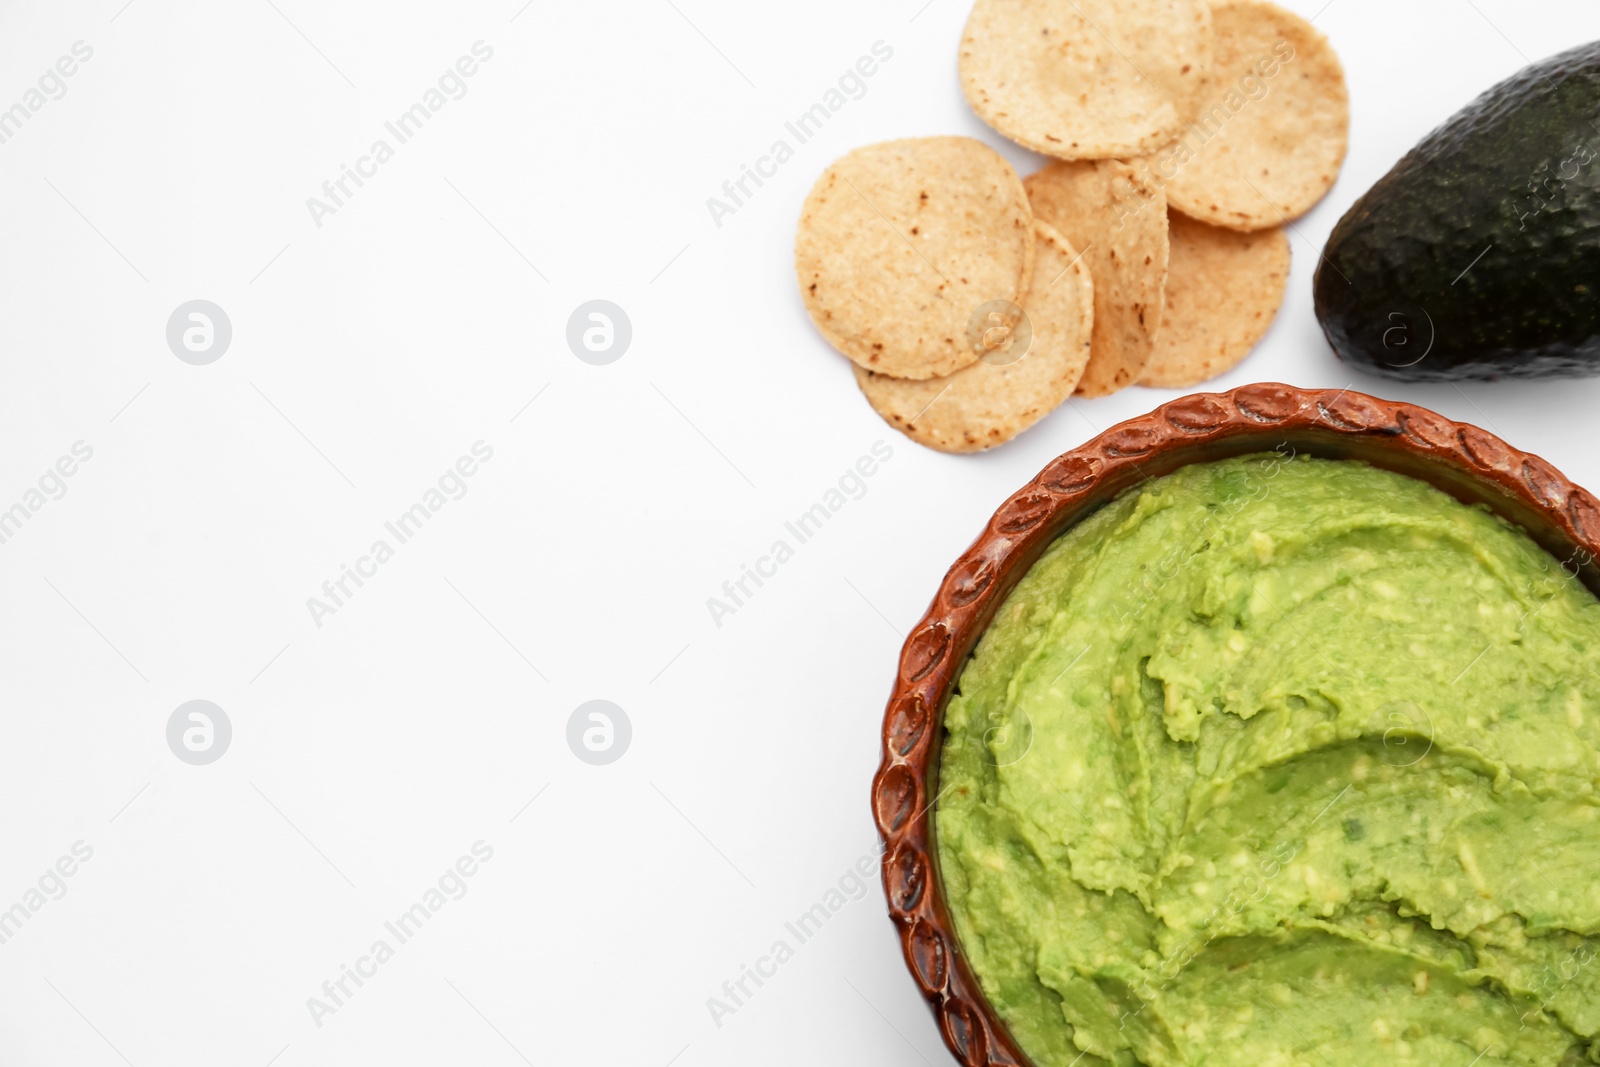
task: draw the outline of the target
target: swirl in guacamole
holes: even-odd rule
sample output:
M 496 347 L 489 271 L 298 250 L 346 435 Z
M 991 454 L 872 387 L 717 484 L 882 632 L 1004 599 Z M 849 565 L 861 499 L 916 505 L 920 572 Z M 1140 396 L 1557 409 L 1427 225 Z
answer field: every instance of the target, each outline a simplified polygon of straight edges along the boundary
M 1190 466 L 1130 490 L 1055 541 L 1009 596 L 965 667 L 947 710 L 936 825 L 941 876 L 963 951 L 987 998 L 1037 1067 L 1553 1065 L 1600 1061 L 1600 601 L 1560 562 L 1507 522 L 1410 478 L 1355 462 L 1298 457 L 1281 452 Z

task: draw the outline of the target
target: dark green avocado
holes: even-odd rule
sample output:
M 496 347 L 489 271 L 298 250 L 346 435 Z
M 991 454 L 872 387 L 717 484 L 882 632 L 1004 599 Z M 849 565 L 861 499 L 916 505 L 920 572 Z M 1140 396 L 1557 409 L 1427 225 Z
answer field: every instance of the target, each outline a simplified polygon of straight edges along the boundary
M 1417 145 L 1354 205 L 1333 230 L 1314 279 L 1315 313 L 1338 356 L 1372 373 L 1411 381 L 1600 375 L 1600 41 L 1534 64 L 1486 92 Z

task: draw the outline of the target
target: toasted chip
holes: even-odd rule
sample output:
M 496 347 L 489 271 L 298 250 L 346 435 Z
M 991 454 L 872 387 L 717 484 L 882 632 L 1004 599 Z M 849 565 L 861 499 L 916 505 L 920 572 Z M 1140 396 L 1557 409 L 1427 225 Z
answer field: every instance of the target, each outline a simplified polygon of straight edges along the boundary
M 1113 158 L 1147 154 L 1170 142 L 1197 111 L 1203 74 L 1211 59 L 1211 18 L 1207 0 L 977 0 L 964 30 L 959 65 L 964 92 L 973 109 L 996 130 L 1027 147 L 1064 159 Z
M 923 379 L 951 373 L 976 361 L 981 353 L 966 340 L 967 323 L 980 306 L 992 300 L 1015 301 L 1028 289 L 1035 254 L 1031 210 L 1016 170 L 994 150 L 972 138 L 949 136 L 892 141 L 857 149 L 831 165 L 818 180 L 804 204 L 796 239 L 796 269 L 803 298 L 814 323 L 836 348 L 862 367 L 905 378 Z
M 1326 38 L 1303 18 L 1265 0 L 1221 0 L 1213 6 L 1215 54 L 1196 120 L 1153 160 L 1158 177 L 1165 179 L 1169 204 L 1189 216 L 1212 224 L 1243 230 L 1265 229 L 1297 218 L 1312 208 L 1333 186 L 1347 151 L 1350 102 L 1341 63 Z
M 1108 161 L 1054 162 L 1023 180 L 1036 217 L 1054 226 L 1081 252 L 1094 280 L 1095 313 L 1090 362 L 1075 390 L 1082 396 L 1105 396 L 1137 381 L 1151 357 L 1161 317 L 1168 264 L 1167 206 L 1162 188 L 1129 163 Z
M 1217 376 L 1239 363 L 1266 332 L 1282 301 L 1289 273 L 1290 251 L 1287 233 L 1281 228 L 1247 233 L 1203 224 L 1175 212 L 1170 215 L 1170 257 L 1161 330 L 1156 339 L 1155 353 L 1139 384 L 1161 387 L 1186 387 Z
M 855 367 L 857 382 L 873 407 L 890 424 L 921 444 L 946 452 L 977 452 L 1010 440 L 1062 403 L 1072 392 L 1089 359 L 1094 310 L 1094 287 L 1089 270 L 1067 239 L 1047 223 L 1035 221 L 1038 248 L 1033 280 L 1018 321 L 997 312 L 997 321 L 1007 323 L 1003 335 L 989 337 L 990 350 L 981 361 L 945 377 L 920 381 L 900 379 Z

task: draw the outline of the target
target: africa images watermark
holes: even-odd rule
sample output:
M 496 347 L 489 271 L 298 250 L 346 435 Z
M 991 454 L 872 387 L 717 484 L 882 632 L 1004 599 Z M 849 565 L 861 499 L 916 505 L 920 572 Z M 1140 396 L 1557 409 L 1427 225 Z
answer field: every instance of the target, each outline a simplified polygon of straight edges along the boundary
M 449 101 L 462 99 L 468 92 L 467 80 L 479 72 L 479 63 L 486 63 L 495 55 L 492 47 L 480 39 L 470 46 L 470 55 L 462 55 L 422 94 L 420 102 L 415 103 L 383 126 L 395 143 L 380 137 L 371 144 L 367 153 L 357 158 L 354 167 L 341 163 L 341 172 L 336 178 L 325 180 L 322 186 L 323 197 L 308 197 L 306 203 L 312 221 L 319 230 L 325 216 L 336 214 L 368 180 L 377 175 L 379 166 L 388 162 L 396 155 L 396 148 L 409 142 Z
M 470 447 L 471 455 L 462 455 L 425 491 L 420 500 L 391 520 L 384 523 L 384 528 L 395 543 L 381 537 L 373 542 L 366 553 L 356 559 L 354 566 L 341 563 L 341 574 L 322 583 L 322 597 L 307 597 L 306 606 L 316 628 L 321 630 L 326 616 L 336 614 L 368 580 L 377 575 L 379 567 L 394 558 L 398 546 L 403 546 L 419 533 L 426 523 L 452 500 L 459 500 L 467 494 L 469 481 L 494 455 L 493 447 L 480 439 Z
M 18 102 L 0 111 L 0 144 L 7 143 L 20 132 L 23 126 L 49 102 L 59 100 L 67 94 L 68 88 L 66 80 L 76 74 L 81 64 L 90 61 L 95 51 L 81 39 L 71 44 L 70 54 L 61 56 L 37 78 L 36 86 L 24 91 Z
M 70 447 L 70 455 L 62 455 L 40 475 L 35 486 L 25 490 L 18 501 L 0 512 L 0 544 L 6 544 L 19 533 L 23 525 L 49 502 L 62 499 L 68 492 L 67 480 L 77 473 L 79 466 L 92 458 L 95 450 L 84 441 L 79 439 Z
M 76 874 L 81 864 L 89 861 L 94 855 L 93 847 L 80 839 L 72 844 L 69 855 L 62 855 L 39 876 L 35 887 L 27 888 L 18 902 L 0 912 L 0 946 L 8 943 L 30 919 L 50 902 L 62 899 L 68 892 L 67 880 Z
M 1543 215 L 1558 216 L 1569 207 L 1564 191 L 1589 168 L 1600 154 L 1585 140 L 1575 144 L 1568 155 L 1553 166 L 1550 158 L 1543 159 L 1529 177 L 1524 191 L 1514 191 L 1507 208 L 1517 215 L 1519 233 L 1527 232 L 1531 218 L 1536 226 Z M 1386 354 L 1380 358 L 1390 368 L 1403 369 L 1415 366 L 1427 358 L 1439 334 L 1428 307 L 1409 299 L 1397 299 L 1397 308 L 1388 312 L 1380 339 Z M 1495 245 L 1489 244 L 1451 283 L 1452 287 L 1463 279 Z M 1413 342 L 1412 329 L 1414 324 L 1426 327 L 1426 339 L 1420 347 Z M 1419 347 L 1421 352 L 1414 357 L 1398 361 Z M 1600 132 L 1600 124 L 1591 119 L 1589 124 Z M 1578 293 L 1588 292 L 1587 286 L 1578 286 Z M 1585 187 L 1581 186 L 1579 195 L 1587 195 Z
M 725 217 L 735 214 L 770 179 L 777 175 L 778 168 L 795 156 L 797 147 L 812 139 L 828 121 L 851 101 L 859 101 L 867 94 L 868 82 L 894 55 L 894 49 L 881 39 L 871 45 L 869 54 L 862 55 L 840 75 L 835 86 L 827 89 L 819 100 L 793 120 L 784 122 L 784 130 L 794 143 L 784 136 L 773 141 L 767 153 L 757 158 L 754 165 L 741 164 L 741 174 L 722 183 L 721 196 L 707 197 L 706 206 L 714 225 L 720 229 Z
M 793 546 L 786 536 L 774 541 L 766 554 L 757 557 L 753 566 L 741 563 L 739 576 L 724 581 L 720 596 L 709 596 L 705 602 L 712 621 L 719 630 L 725 618 L 738 612 L 768 580 L 777 576 L 779 567 L 795 557 L 797 546 L 803 545 L 814 537 L 828 521 L 851 501 L 861 499 L 868 491 L 868 482 L 893 456 L 893 448 L 881 438 L 872 444 L 868 454 L 863 455 L 838 478 L 836 485 L 827 489 L 819 500 L 791 521 L 784 522 L 785 533 L 794 540 Z
M 713 1022 L 719 1030 L 724 1024 L 724 1019 L 736 1014 L 768 980 L 777 976 L 779 967 L 794 958 L 797 948 L 812 940 L 830 919 L 849 904 L 865 898 L 869 894 L 870 880 L 879 863 L 884 847 L 880 839 L 871 850 L 856 859 L 812 905 L 793 920 L 783 923 L 787 936 L 776 939 L 766 953 L 756 958 L 753 966 L 741 963 L 738 975 L 723 982 L 718 995 L 714 994 L 706 999 L 706 1006 Z
M 1209 143 L 1221 135 L 1228 123 L 1251 103 L 1266 99 L 1271 90 L 1268 83 L 1280 75 L 1285 67 L 1295 60 L 1297 54 L 1290 41 L 1279 39 L 1269 54 L 1259 57 L 1252 68 L 1223 93 L 1219 100 L 1200 112 L 1194 121 L 1187 123 L 1174 142 L 1143 166 L 1144 175 L 1163 188 Z M 1129 217 L 1142 211 L 1153 199 L 1148 196 L 1137 197 L 1137 205 L 1124 209 L 1118 219 L 1119 226 Z
M 462 899 L 468 892 L 468 881 L 479 872 L 480 866 L 494 858 L 494 849 L 481 839 L 470 845 L 470 855 L 462 855 L 440 875 L 435 884 L 428 887 L 418 900 L 394 920 L 383 923 L 389 938 L 376 938 L 365 955 L 357 957 L 353 966 L 341 963 L 339 976 L 323 981 L 320 995 L 306 998 L 306 1005 L 315 1026 L 320 1029 L 326 1017 L 337 1013 L 368 981 L 376 976 L 380 967 L 394 957 L 397 947 L 406 944 L 448 903 Z
M 1526 229 L 1528 219 L 1549 210 L 1552 214 L 1560 210 L 1559 205 L 1552 207 L 1568 183 L 1576 179 L 1585 168 L 1596 160 L 1597 152 L 1586 142 L 1580 142 L 1574 147 L 1570 156 L 1557 164 L 1553 172 L 1549 160 L 1544 161 L 1530 177 L 1527 184 L 1527 209 L 1519 213 L 1519 232 Z

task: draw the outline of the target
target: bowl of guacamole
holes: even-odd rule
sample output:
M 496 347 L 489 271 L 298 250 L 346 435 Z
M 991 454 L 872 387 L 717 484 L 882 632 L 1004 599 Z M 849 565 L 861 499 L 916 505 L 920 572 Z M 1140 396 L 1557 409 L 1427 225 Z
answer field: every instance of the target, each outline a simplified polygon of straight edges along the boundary
M 1544 461 L 1427 410 L 1355 394 L 1267 385 L 1183 398 L 1061 457 L 1006 503 L 951 572 L 903 651 L 872 800 L 885 841 L 884 882 L 908 962 L 959 1061 L 1051 1067 L 1218 1065 L 1565 1065 L 1600 1062 L 1600 602 L 1595 596 L 1600 509 Z

